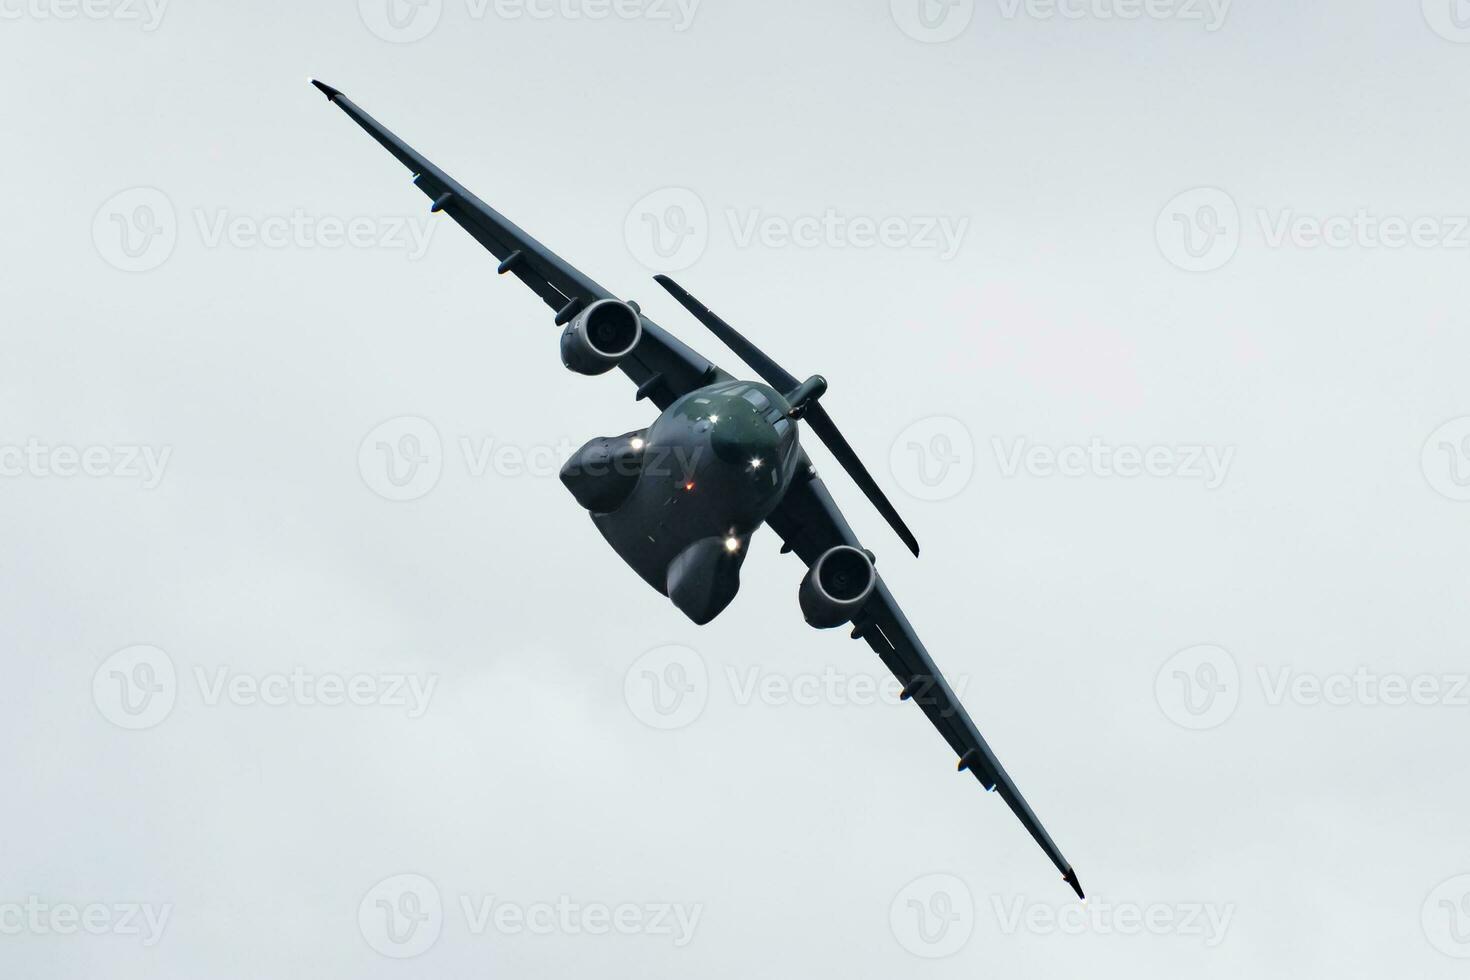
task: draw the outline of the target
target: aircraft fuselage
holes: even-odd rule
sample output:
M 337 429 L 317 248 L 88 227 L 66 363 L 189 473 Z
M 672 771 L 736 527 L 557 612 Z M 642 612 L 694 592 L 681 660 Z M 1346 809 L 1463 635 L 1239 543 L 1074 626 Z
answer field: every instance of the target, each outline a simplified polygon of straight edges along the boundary
M 725 608 L 738 590 L 738 574 L 750 536 L 778 504 L 790 486 L 800 458 L 797 429 L 786 398 L 766 385 L 745 381 L 723 381 L 692 392 L 672 403 L 648 429 L 590 441 L 563 467 L 562 480 L 589 510 L 595 524 L 619 555 L 653 587 L 668 596 L 696 623 L 707 622 Z

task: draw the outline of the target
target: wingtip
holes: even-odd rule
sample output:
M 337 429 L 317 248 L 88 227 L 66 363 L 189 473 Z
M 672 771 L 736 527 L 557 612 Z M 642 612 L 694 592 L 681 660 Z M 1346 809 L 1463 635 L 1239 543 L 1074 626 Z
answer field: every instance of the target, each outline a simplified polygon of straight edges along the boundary
M 334 102 L 342 93 L 338 90 L 316 79 L 311 79 L 311 84 L 323 93 L 329 101 Z
M 1069 867 L 1063 876 L 1065 880 L 1078 896 L 1079 900 L 1085 901 L 1086 897 L 1080 884 L 1075 870 Z

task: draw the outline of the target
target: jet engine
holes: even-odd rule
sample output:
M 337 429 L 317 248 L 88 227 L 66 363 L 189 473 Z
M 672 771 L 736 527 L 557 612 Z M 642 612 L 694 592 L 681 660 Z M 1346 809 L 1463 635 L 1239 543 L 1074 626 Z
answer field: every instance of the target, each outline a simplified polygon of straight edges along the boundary
M 568 323 L 561 336 L 560 345 L 562 361 L 567 368 L 577 373 L 590 376 L 603 374 L 611 369 L 637 346 L 642 336 L 641 316 L 631 305 L 615 299 L 604 299 L 591 304 Z
M 804 618 L 809 625 L 821 629 L 837 627 L 853 619 L 872 593 L 877 581 L 876 571 L 870 554 L 855 547 L 840 545 L 827 550 L 812 564 L 799 589 L 799 601 Z

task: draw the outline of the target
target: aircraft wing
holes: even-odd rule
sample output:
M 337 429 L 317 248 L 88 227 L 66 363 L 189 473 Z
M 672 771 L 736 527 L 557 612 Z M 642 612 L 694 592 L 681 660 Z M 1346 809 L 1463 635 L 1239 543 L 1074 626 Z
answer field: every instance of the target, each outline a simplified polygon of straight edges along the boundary
M 513 273 L 556 312 L 556 323 L 563 324 L 589 303 L 616 297 L 480 200 L 333 87 L 313 79 L 313 84 L 414 174 L 414 182 L 433 203 L 430 210 L 448 215 L 500 261 L 499 273 Z M 643 316 L 643 334 L 638 346 L 617 365 L 638 385 L 638 398 L 648 398 L 662 410 L 685 393 L 730 376 Z
M 865 640 L 904 687 L 904 699 L 916 703 L 958 756 L 961 770 L 968 769 L 987 790 L 997 791 L 1081 899 L 1084 895 L 1076 874 L 1005 770 L 930 657 L 880 576 L 870 597 L 854 621 L 853 637 Z M 820 479 L 795 482 L 767 522 L 808 566 L 830 548 L 840 545 L 862 547 Z
M 432 202 L 431 210 L 447 214 L 500 261 L 499 273 L 513 273 L 555 311 L 557 324 L 568 322 L 584 305 L 614 296 L 484 203 L 331 86 L 313 80 L 313 84 L 414 174 L 414 182 Z M 856 621 L 855 634 L 869 643 L 961 759 L 962 768 L 968 768 L 984 786 L 999 792 L 1079 895 L 1083 895 L 1077 878 L 928 655 L 881 579 Z M 638 385 L 638 398 L 648 398 L 662 410 L 688 391 L 732 377 L 643 316 L 643 336 L 634 351 L 617 365 Z M 808 565 L 836 544 L 860 545 L 820 480 L 813 479 L 795 483 L 767 522 Z

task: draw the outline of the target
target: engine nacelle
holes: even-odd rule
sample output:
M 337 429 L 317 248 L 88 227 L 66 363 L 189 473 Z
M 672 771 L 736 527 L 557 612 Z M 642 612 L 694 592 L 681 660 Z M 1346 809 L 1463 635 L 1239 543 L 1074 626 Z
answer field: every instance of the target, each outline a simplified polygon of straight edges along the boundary
M 604 299 L 593 303 L 572 319 L 565 328 L 560 341 L 562 361 L 567 368 L 577 373 L 590 376 L 603 374 L 614 367 L 637 346 L 642 336 L 641 316 L 631 305 L 615 299 Z
M 850 621 L 866 602 L 876 585 L 877 577 L 872 559 L 865 551 L 841 544 L 826 551 L 811 566 L 800 587 L 799 600 L 803 616 L 809 625 L 821 629 L 832 628 Z

